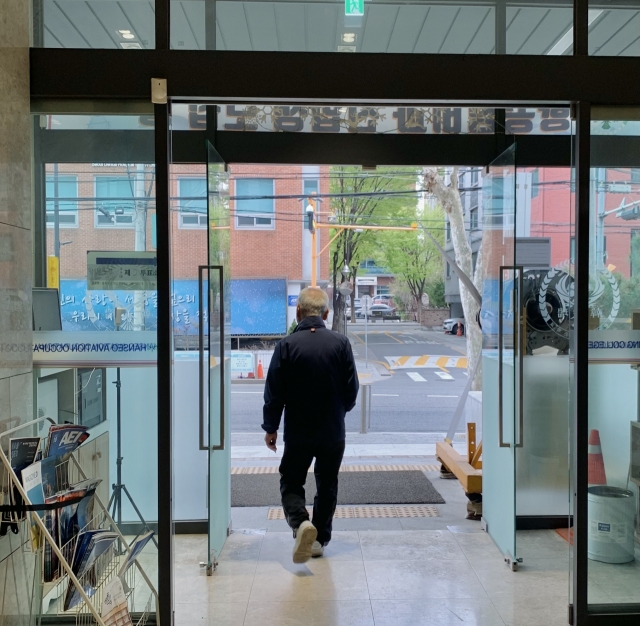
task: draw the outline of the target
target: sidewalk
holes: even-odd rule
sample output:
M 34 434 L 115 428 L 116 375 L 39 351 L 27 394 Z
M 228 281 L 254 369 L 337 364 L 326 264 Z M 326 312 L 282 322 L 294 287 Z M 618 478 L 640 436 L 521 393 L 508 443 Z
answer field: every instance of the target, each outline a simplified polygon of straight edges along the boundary
M 346 439 L 345 460 L 367 459 L 383 457 L 387 458 L 424 457 L 435 457 L 437 441 L 443 441 L 446 433 L 384 433 L 376 432 L 367 434 L 353 433 L 347 433 Z M 282 442 L 278 442 L 278 452 L 274 453 L 267 449 L 264 443 L 264 435 L 260 433 L 231 433 L 231 457 L 234 462 L 238 462 L 251 460 L 274 461 L 282 456 L 284 446 Z M 467 448 L 464 434 L 458 433 L 455 438 L 453 446 L 455 450 L 462 454 L 466 453 Z

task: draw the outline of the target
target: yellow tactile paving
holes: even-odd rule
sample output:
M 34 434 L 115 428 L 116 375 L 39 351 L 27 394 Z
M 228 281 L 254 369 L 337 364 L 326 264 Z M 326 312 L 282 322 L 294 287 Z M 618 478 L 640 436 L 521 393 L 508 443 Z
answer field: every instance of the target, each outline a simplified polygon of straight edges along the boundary
M 401 464 L 379 465 L 368 464 L 364 465 L 341 465 L 340 472 L 362 472 L 385 471 L 439 471 L 439 465 L 431 464 Z M 231 468 L 231 475 L 244 474 L 274 474 L 278 473 L 278 466 L 268 466 L 264 467 L 235 467 Z M 313 471 L 312 466 L 308 472 Z
M 343 519 L 366 518 L 408 518 L 431 517 L 439 517 L 440 515 L 436 506 L 432 505 L 360 505 L 348 506 L 338 506 L 335 511 L 334 518 Z M 282 507 L 271 507 L 268 511 L 267 520 L 284 520 L 285 518 Z M 311 515 L 312 507 L 306 507 Z

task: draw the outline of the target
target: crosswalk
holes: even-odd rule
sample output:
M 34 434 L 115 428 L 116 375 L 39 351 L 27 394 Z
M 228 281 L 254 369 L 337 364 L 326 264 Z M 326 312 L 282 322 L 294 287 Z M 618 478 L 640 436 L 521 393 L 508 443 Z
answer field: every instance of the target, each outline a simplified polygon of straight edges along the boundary
M 407 371 L 403 373 L 405 373 L 409 378 L 415 382 L 428 382 L 428 379 L 419 373 L 412 371 Z M 432 373 L 436 376 L 441 380 L 446 381 L 452 381 L 456 379 L 448 373 L 440 370 L 436 370 Z M 427 375 L 425 372 L 425 376 Z
M 391 370 L 405 369 L 434 368 L 441 369 L 456 368 L 467 369 L 469 360 L 465 357 L 430 355 L 423 355 L 421 356 L 388 356 L 384 357 L 388 364 Z

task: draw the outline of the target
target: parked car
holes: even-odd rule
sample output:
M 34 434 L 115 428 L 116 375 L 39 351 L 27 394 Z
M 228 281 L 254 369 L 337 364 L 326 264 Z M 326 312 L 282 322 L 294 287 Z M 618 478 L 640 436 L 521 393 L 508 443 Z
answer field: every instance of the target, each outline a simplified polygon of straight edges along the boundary
M 461 331 L 463 335 L 465 331 L 464 324 L 465 323 L 464 318 L 451 318 L 444 321 L 443 324 L 444 332 L 454 335 L 458 335 L 458 328 L 461 327 Z
M 370 319 L 376 317 L 381 317 L 386 316 L 395 315 L 396 309 L 386 304 L 372 304 L 368 310 L 368 316 Z
M 364 318 L 364 314 L 361 308 L 356 307 L 355 313 L 356 319 L 360 318 Z M 351 321 L 351 307 L 347 307 L 346 310 L 346 318 Z
M 395 305 L 393 299 L 393 295 L 389 294 L 379 294 L 373 299 L 373 304 L 385 304 L 389 306 L 394 307 Z

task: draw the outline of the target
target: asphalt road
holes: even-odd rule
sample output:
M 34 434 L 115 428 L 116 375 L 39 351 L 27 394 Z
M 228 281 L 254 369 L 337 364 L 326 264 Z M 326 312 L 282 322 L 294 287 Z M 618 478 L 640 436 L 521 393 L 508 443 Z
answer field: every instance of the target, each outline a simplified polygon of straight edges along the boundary
M 385 374 L 372 384 L 371 423 L 370 430 L 376 432 L 447 432 L 460 395 L 466 383 L 465 339 L 425 330 L 416 324 L 378 324 L 369 324 L 368 343 L 368 355 L 371 362 L 375 362 L 379 371 Z M 231 386 L 231 432 L 261 432 L 263 384 L 236 383 Z M 350 335 L 356 359 L 364 361 L 366 356 L 364 324 L 350 325 Z M 360 398 L 355 408 L 346 416 L 347 431 L 359 432 L 361 420 Z

